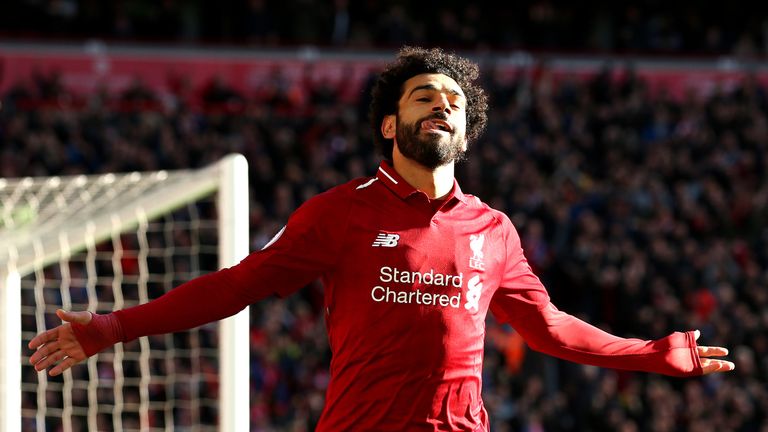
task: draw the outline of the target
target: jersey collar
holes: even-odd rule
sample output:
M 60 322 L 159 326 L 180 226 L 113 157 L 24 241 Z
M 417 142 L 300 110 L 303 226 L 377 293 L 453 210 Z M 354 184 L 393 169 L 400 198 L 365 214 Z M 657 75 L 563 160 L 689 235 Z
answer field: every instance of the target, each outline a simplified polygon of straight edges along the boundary
M 384 160 L 380 164 L 375 177 L 402 199 L 405 199 L 415 194 L 422 193 L 416 189 L 408 183 L 397 173 L 392 165 L 389 161 Z M 454 184 L 450 193 L 446 196 L 445 203 L 447 204 L 455 199 L 467 204 L 467 198 L 463 193 L 454 177 Z

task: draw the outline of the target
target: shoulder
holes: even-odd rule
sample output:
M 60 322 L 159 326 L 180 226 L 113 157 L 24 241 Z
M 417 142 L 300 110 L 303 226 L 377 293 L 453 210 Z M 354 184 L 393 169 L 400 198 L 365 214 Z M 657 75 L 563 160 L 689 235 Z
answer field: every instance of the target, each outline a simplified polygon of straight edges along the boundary
M 482 218 L 491 222 L 494 226 L 495 233 L 502 238 L 506 244 L 520 245 L 520 236 L 515 226 L 507 214 L 492 207 L 474 195 L 465 194 L 466 202 L 468 208 L 477 213 L 473 215 L 473 219 L 478 219 Z
M 360 177 L 362 178 L 357 178 L 331 188 L 315 196 L 313 199 L 328 200 L 336 200 L 348 198 L 358 194 L 361 191 L 375 189 L 375 183 L 379 183 L 377 177 Z
M 304 212 L 308 212 L 316 214 L 321 213 L 335 215 L 349 211 L 353 203 L 356 199 L 359 191 L 366 188 L 376 182 L 376 177 L 365 177 L 355 179 L 334 187 L 318 194 L 311 198 L 301 205 L 297 211 Z
M 514 227 L 509 217 L 505 213 L 494 208 L 489 205 L 476 196 L 469 194 L 465 194 L 466 203 L 469 208 L 487 217 L 491 218 L 501 227 L 506 230 L 510 229 L 514 230 Z

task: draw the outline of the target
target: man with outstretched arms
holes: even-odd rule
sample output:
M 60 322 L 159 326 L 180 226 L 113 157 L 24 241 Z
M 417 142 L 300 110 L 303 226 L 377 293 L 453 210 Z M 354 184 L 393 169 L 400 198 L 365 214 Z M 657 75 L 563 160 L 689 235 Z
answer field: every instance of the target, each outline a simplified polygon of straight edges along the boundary
M 28 346 L 38 349 L 30 359 L 37 369 L 57 374 L 108 346 L 146 335 L 178 331 L 233 315 L 248 305 L 270 295 L 287 296 L 319 277 L 325 286 L 326 323 L 332 352 L 331 378 L 317 431 L 371 430 L 394 431 L 487 431 L 489 422 L 480 394 L 485 319 L 489 309 L 499 321 L 511 324 L 533 349 L 574 362 L 685 377 L 734 369 L 731 362 L 710 358 L 728 354 L 724 348 L 697 346 L 698 331 L 675 333 L 656 341 L 615 337 L 557 309 L 526 261 L 519 237 L 508 217 L 462 191 L 454 178 L 454 164 L 464 157 L 468 145 L 479 137 L 486 124 L 487 98 L 474 82 L 479 75 L 476 63 L 441 50 L 406 47 L 382 73 L 373 92 L 371 119 L 375 137 L 385 158 L 373 177 L 354 180 L 314 197 L 299 208 L 270 243 L 235 266 L 191 280 L 150 303 L 104 315 L 58 311 L 65 324 L 36 336 Z

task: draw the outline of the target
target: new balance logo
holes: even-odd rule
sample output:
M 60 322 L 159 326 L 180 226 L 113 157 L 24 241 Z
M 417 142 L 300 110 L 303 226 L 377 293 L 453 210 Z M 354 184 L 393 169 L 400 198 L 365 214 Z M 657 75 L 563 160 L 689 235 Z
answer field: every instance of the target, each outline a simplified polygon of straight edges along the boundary
M 399 234 L 391 233 L 382 233 L 384 232 L 378 234 L 376 238 L 372 244 L 372 247 L 393 247 L 397 246 L 400 236 Z

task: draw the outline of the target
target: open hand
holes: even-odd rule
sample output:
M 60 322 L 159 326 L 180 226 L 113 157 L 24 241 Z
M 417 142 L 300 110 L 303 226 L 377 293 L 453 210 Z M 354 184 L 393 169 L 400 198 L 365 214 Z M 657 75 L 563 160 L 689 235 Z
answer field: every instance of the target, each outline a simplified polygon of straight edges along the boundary
M 58 309 L 55 314 L 66 323 L 36 335 L 28 344 L 29 349 L 36 349 L 35 353 L 30 356 L 30 362 L 38 372 L 53 366 L 48 373 L 54 377 L 87 358 L 83 348 L 76 338 L 70 323 L 88 324 L 92 318 L 92 313 L 85 311 L 71 312 Z
M 711 357 L 720 357 L 728 355 L 728 349 L 721 347 L 697 346 L 697 352 L 700 359 L 704 375 L 712 373 L 731 371 L 735 369 L 735 364 L 729 361 L 710 358 Z M 700 331 L 696 329 L 694 334 L 697 341 L 700 336 Z

